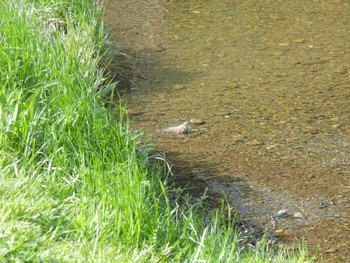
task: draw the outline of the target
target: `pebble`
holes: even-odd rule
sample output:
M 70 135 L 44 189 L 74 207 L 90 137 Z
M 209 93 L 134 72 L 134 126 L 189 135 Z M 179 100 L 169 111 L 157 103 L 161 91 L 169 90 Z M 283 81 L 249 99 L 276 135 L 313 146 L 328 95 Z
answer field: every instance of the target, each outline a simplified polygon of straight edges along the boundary
M 270 150 L 275 148 L 279 145 L 277 144 L 274 144 L 266 146 L 266 150 Z
M 338 67 L 334 69 L 333 72 L 335 74 L 346 74 L 347 72 L 347 70 L 346 69 L 341 67 Z
M 247 145 L 252 146 L 259 146 L 264 144 L 264 142 L 263 141 L 254 140 L 246 142 Z
M 314 60 L 301 63 L 303 64 L 301 65 L 309 66 L 321 64 L 325 64 L 329 62 L 331 60 L 327 59 L 317 59 L 319 60 Z
M 273 52 L 273 54 L 274 56 L 278 57 L 282 56 L 283 52 L 280 51 L 277 51 Z
M 284 17 L 278 14 L 271 14 L 270 17 L 274 20 L 283 20 L 284 18 Z
M 321 200 L 319 207 L 321 209 L 329 207 L 328 206 L 328 204 L 326 202 L 322 201 Z
M 284 47 L 289 46 L 289 43 L 287 42 L 283 42 L 285 43 L 279 43 L 279 46 L 283 46 Z
M 277 231 L 276 229 L 274 233 L 277 234 L 281 234 L 285 232 L 285 229 L 277 229 Z
M 284 210 L 279 210 L 276 214 L 277 217 L 287 217 L 288 215 L 288 210 L 286 209 L 282 209 Z
M 297 212 L 293 214 L 293 218 L 304 218 L 304 215 L 302 213 L 298 212 Z
M 303 38 L 300 38 L 293 40 L 293 43 L 305 43 L 305 39 Z
M 202 125 L 206 123 L 206 122 L 200 119 L 191 119 L 190 122 L 191 124 L 196 125 Z
M 259 80 L 258 83 L 263 84 L 267 84 L 271 82 L 268 80 Z
M 243 136 L 239 135 L 232 135 L 232 139 L 233 143 L 238 143 L 243 141 Z
M 326 249 L 325 253 L 333 253 L 337 252 L 337 249 L 335 248 L 331 248 L 327 250 Z
M 174 86 L 173 84 L 173 89 L 176 90 L 181 90 L 185 88 L 185 86 L 181 84 L 175 84 Z
M 285 139 L 287 143 L 290 143 L 298 140 L 300 138 L 296 137 L 289 137 Z
M 163 131 L 167 133 L 180 134 L 185 134 L 190 132 L 190 128 L 189 123 L 188 121 L 178 126 L 170 127 L 163 129 Z
M 319 132 L 320 131 L 316 128 L 312 127 L 307 127 L 303 129 L 302 132 L 306 134 L 318 134 Z
M 224 58 L 225 56 L 225 54 L 221 53 L 216 56 L 219 58 Z

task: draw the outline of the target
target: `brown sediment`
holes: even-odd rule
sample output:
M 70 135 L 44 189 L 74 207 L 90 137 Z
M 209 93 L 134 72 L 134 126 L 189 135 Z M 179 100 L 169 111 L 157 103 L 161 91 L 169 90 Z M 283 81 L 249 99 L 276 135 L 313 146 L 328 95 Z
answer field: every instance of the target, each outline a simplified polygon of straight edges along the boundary
M 133 129 L 144 128 L 147 138 L 157 140 L 156 149 L 163 152 L 174 164 L 174 173 L 178 184 L 186 187 L 195 194 L 201 194 L 207 187 L 211 196 L 220 196 L 223 191 L 228 199 L 243 218 L 263 228 L 271 235 L 276 235 L 283 244 L 298 244 L 304 239 L 312 252 L 316 251 L 328 262 L 348 262 L 350 257 L 350 45 L 349 37 L 350 5 L 345 1 L 233 1 L 229 0 L 211 1 L 128 1 L 110 0 L 106 12 L 106 17 L 112 33 L 118 40 L 122 37 L 134 60 L 134 69 L 130 92 L 123 97 L 130 113 Z M 175 126 L 192 119 L 199 119 L 206 123 L 191 128 L 191 133 L 170 135 L 159 131 L 170 126 Z M 276 218 L 276 212 L 287 208 L 289 217 Z

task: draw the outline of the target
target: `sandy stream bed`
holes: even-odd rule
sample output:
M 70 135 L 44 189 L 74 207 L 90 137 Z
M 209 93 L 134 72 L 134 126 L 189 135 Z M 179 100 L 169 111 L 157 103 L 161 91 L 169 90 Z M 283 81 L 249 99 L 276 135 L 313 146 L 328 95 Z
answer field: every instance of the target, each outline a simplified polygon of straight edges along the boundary
M 127 82 L 122 82 L 121 88 L 130 89 L 123 98 L 131 117 L 133 129 L 144 128 L 146 138 L 157 141 L 156 149 L 164 153 L 174 164 L 174 174 L 178 184 L 189 187 L 194 195 L 201 194 L 207 187 L 211 196 L 219 196 L 223 190 L 244 219 L 264 229 L 284 244 L 299 244 L 303 238 L 312 252 L 317 251 L 327 262 L 350 262 L 350 52 L 350 4 L 346 1 L 266 1 L 240 0 L 186 1 L 134 0 L 128 1 L 110 0 L 106 12 L 107 23 L 116 39 L 124 39 L 123 45 L 132 58 L 132 76 L 129 87 Z M 203 120 L 205 124 L 192 127 L 192 133 L 170 135 L 159 131 L 169 126 L 180 124 L 194 118 Z M 287 208 L 289 216 L 272 221 L 278 211 Z

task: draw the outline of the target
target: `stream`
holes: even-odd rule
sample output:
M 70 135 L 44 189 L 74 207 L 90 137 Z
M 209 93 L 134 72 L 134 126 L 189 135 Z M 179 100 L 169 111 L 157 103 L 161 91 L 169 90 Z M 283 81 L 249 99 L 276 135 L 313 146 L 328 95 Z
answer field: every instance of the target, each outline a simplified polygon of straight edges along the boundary
M 124 91 L 122 99 L 128 110 L 133 130 L 144 129 L 144 140 L 156 142 L 156 150 L 163 153 L 173 164 L 173 172 L 177 185 L 185 188 L 195 196 L 200 196 L 206 191 L 211 197 L 220 199 L 223 193 L 242 219 L 262 229 L 278 243 L 287 248 L 305 241 L 311 253 L 328 262 L 350 262 L 350 37 L 350 2 L 346 0 L 325 1 L 196 0 L 181 1 L 149 0 L 108 0 L 105 17 L 111 35 L 131 57 L 127 81 L 121 81 L 120 89 Z M 191 124 L 191 131 L 187 134 L 170 134 L 163 132 L 165 128 L 183 123 L 192 119 L 200 120 L 200 125 Z

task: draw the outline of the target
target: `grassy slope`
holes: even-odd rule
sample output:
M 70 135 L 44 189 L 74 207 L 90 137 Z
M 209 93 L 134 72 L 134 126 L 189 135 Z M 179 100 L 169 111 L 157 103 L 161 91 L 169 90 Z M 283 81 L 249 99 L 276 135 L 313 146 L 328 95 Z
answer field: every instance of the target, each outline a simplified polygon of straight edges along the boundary
M 138 134 L 129 132 L 124 110 L 120 108 L 121 115 L 117 119 L 106 105 L 105 89 L 113 88 L 113 84 L 96 92 L 104 82 L 103 72 L 97 67 L 104 40 L 102 21 L 98 20 L 101 10 L 94 0 L 69 1 L 37 0 L 3 0 L 0 4 L 0 152 L 0 262 L 117 262 L 184 261 L 193 262 L 201 260 L 208 262 L 286 262 L 285 254 L 266 252 L 267 248 L 263 245 L 253 249 L 243 248 L 237 244 L 238 238 L 233 225 L 224 220 L 221 212 L 213 213 L 211 224 L 204 224 L 201 212 L 196 214 L 196 206 L 181 209 L 169 200 L 165 181 L 161 176 L 165 170 L 161 163 L 156 166 L 152 165 L 147 150 L 140 147 L 136 138 Z M 297 257 L 289 255 L 288 262 L 305 262 L 306 256 Z

